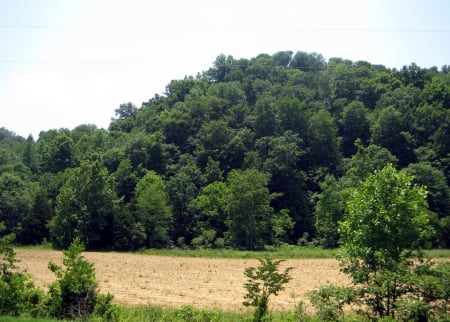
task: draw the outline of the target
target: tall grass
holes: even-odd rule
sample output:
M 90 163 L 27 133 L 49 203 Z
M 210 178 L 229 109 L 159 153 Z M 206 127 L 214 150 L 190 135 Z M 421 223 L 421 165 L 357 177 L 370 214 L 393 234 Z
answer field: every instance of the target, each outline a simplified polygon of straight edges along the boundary
M 230 249 L 188 249 L 177 248 L 163 249 L 148 249 L 137 252 L 148 255 L 202 258 L 213 258 L 252 259 L 256 258 L 279 259 L 309 259 L 330 258 L 334 258 L 343 251 L 339 249 L 325 249 L 317 247 L 306 247 L 291 245 L 282 245 L 284 246 L 276 247 L 269 246 L 264 249 L 266 250 L 254 251 L 250 251 Z
M 5 322 L 58 322 L 58 320 L 48 319 L 41 319 L 29 317 L 18 317 L 4 316 L 0 316 L 0 321 Z
M 180 257 L 207 258 L 254 259 L 258 258 L 277 259 L 329 259 L 336 258 L 337 255 L 343 254 L 343 250 L 338 248 L 332 249 L 325 249 L 320 247 L 316 247 L 289 245 L 286 244 L 278 247 L 270 246 L 266 246 L 264 250 L 256 251 L 250 251 L 225 248 L 221 249 L 199 248 L 196 249 L 188 248 L 147 249 L 134 252 L 140 254 L 163 256 Z M 425 255 L 430 258 L 450 258 L 450 249 L 433 249 L 425 251 Z M 45 243 L 41 245 L 31 246 L 15 246 L 15 248 L 43 250 L 50 250 L 54 249 L 50 243 Z

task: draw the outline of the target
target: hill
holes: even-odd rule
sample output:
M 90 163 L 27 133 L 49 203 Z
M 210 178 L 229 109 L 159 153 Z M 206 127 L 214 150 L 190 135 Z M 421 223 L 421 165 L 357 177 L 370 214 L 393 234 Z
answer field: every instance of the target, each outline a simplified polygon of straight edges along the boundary
M 450 153 L 450 75 L 448 67 L 424 69 L 414 64 L 395 70 L 361 61 L 355 62 L 339 58 L 325 61 L 320 54 L 285 51 L 271 55 L 263 54 L 248 60 L 219 55 L 211 68 L 197 76 L 170 81 L 163 96 L 157 95 L 137 107 L 130 103 L 119 105 L 107 131 L 85 123 L 73 129 L 61 129 L 40 132 L 39 138 L 19 138 L 5 128 L 0 132 L 0 221 L 4 221 L 8 232 L 16 232 L 18 243 L 33 244 L 49 239 L 58 247 L 66 247 L 77 234 L 89 249 L 109 249 L 126 250 L 150 247 L 227 247 L 258 249 L 268 245 L 313 243 L 329 247 L 336 247 L 338 238 L 337 225 L 345 209 L 346 188 L 357 185 L 368 174 L 390 163 L 400 169 L 406 168 L 418 184 L 427 185 L 430 215 L 437 234 L 433 241 L 434 246 L 450 247 Z

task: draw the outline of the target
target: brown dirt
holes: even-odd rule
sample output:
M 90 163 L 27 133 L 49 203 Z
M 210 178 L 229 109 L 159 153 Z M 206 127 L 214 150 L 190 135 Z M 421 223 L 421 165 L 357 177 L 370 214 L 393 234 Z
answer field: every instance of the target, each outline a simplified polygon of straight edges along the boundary
M 154 256 L 138 254 L 120 253 L 87 252 L 83 255 L 95 265 L 96 275 L 101 293 L 110 293 L 114 295 L 116 303 L 129 306 L 143 305 L 147 304 L 175 307 L 188 304 L 202 308 L 217 308 L 225 310 L 240 311 L 245 309 L 242 303 L 245 292 L 243 286 L 246 280 L 244 274 L 245 267 L 258 266 L 259 261 L 251 259 L 212 259 Z M 304 300 L 307 292 L 327 283 L 345 284 L 349 280 L 339 271 L 337 261 L 332 259 L 292 259 L 284 262 L 281 268 L 288 266 L 293 268 L 291 272 L 292 279 L 286 287 L 278 296 L 271 299 L 272 308 L 276 310 L 292 310 L 300 300 Z M 20 261 L 19 266 L 31 274 L 36 284 L 41 287 L 47 287 L 55 278 L 54 274 L 47 268 L 49 260 L 59 264 L 62 260 L 62 253 L 58 251 L 46 250 L 35 250 L 17 249 L 17 257 Z

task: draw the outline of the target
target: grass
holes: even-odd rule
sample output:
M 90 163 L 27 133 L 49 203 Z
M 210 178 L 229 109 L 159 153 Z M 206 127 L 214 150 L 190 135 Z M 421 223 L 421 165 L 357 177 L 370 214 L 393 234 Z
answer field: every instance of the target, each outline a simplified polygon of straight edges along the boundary
M 217 310 L 198 309 L 188 305 L 177 308 L 169 308 L 157 306 L 133 307 L 135 308 L 123 307 L 119 307 L 117 313 L 117 320 L 123 322 L 138 322 L 147 321 L 170 322 L 192 322 L 197 321 L 234 322 L 249 322 L 253 321 L 253 314 L 251 311 L 237 312 L 228 312 Z M 296 322 L 300 320 L 307 322 L 317 322 L 322 321 L 318 317 L 307 313 L 302 310 L 295 310 L 283 312 L 268 312 L 267 321 L 278 322 Z M 1 322 L 58 322 L 58 320 L 46 319 L 34 319 L 27 317 L 18 317 L 0 316 Z M 361 316 L 358 316 L 350 312 L 343 321 L 363 321 Z M 94 317 L 83 321 L 87 322 L 103 322 L 104 320 L 99 317 Z
M 59 320 L 45 319 L 40 319 L 29 317 L 18 317 L 4 316 L 0 316 L 0 320 L 3 322 L 56 322 Z
M 334 258 L 343 251 L 336 249 L 325 249 L 317 247 L 306 247 L 291 245 L 282 245 L 284 246 L 276 247 L 268 246 L 265 250 L 255 251 L 250 251 L 230 249 L 188 249 L 177 248 L 165 249 L 147 249 L 137 252 L 142 254 L 151 255 L 181 257 L 206 258 L 254 259 L 256 258 L 279 259 L 309 259 L 330 258 Z
M 426 250 L 425 252 L 426 256 L 430 257 L 431 258 L 450 258 L 450 249 L 434 249 L 430 250 Z
M 289 245 L 285 244 L 278 247 L 268 246 L 263 250 L 257 251 L 250 251 L 225 248 L 221 249 L 201 248 L 195 249 L 187 248 L 146 249 L 135 252 L 139 254 L 176 257 L 206 258 L 239 259 L 254 259 L 258 258 L 277 259 L 326 259 L 334 258 L 343 253 L 343 249 L 326 249 L 319 247 Z M 433 249 L 425 251 L 425 255 L 430 258 L 450 258 L 450 249 Z M 16 248 L 44 250 L 50 250 L 54 249 L 50 243 L 33 246 L 16 246 Z

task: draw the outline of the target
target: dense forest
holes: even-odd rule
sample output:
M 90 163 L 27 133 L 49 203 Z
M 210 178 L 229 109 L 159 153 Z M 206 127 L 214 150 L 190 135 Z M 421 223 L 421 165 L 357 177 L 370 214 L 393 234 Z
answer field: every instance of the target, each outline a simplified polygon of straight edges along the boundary
M 435 232 L 433 247 L 450 247 L 450 67 L 424 69 L 414 64 L 396 70 L 362 61 L 354 62 L 339 58 L 325 59 L 318 53 L 282 51 L 272 55 L 262 54 L 252 59 L 236 59 L 231 56 L 219 55 L 209 70 L 168 83 L 164 95 L 156 95 L 138 107 L 126 102 L 118 107 L 107 130 L 86 123 L 73 129 L 58 129 L 41 132 L 38 138 L 23 138 L 4 128 L 0 129 L 0 222 L 4 222 L 7 233 L 14 232 L 19 244 L 53 243 L 55 247 L 66 247 L 78 236 L 88 249 L 130 250 L 154 247 L 231 247 L 251 250 L 284 243 L 305 245 L 310 244 L 334 247 L 338 245 L 338 223 L 342 218 L 349 191 L 370 174 L 391 164 L 398 169 L 406 169 L 418 185 L 426 185 L 429 214 Z

